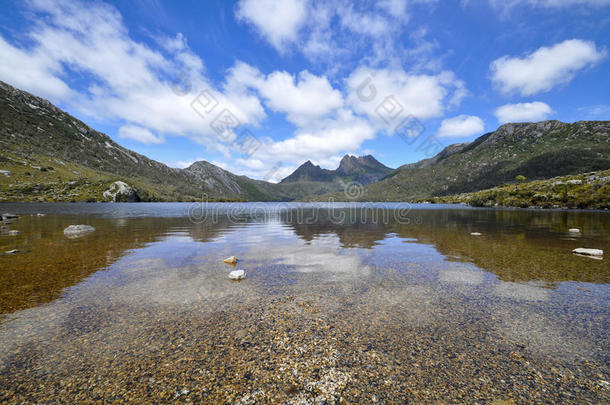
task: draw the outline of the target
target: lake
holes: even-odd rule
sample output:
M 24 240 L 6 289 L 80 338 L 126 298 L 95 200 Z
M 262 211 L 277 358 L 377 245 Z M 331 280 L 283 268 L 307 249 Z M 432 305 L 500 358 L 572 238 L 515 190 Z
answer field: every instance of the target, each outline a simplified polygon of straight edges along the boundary
M 574 248 L 587 247 L 610 251 L 610 212 L 475 209 L 459 206 L 392 204 L 187 204 L 141 204 L 0 204 L 0 211 L 21 215 L 1 230 L 0 252 L 18 249 L 17 254 L 0 254 L 0 402 L 81 402 L 308 403 L 601 403 L 609 401 L 610 268 L 607 256 L 600 260 L 572 254 Z M 71 224 L 89 224 L 97 230 L 80 238 L 68 239 L 62 231 Z M 247 277 L 238 283 L 227 278 L 233 269 L 245 269 Z M 239 260 L 236 267 L 223 263 L 223 259 L 234 254 Z

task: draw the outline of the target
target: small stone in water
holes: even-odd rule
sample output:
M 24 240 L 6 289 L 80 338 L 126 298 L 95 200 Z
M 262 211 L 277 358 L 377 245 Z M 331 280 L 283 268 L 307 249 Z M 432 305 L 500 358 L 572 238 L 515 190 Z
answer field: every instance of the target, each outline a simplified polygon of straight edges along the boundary
M 16 249 L 14 249 L 12 250 L 4 252 L 9 255 L 18 253 L 20 251 Z
M 64 231 L 65 236 L 71 238 L 75 238 L 83 236 L 96 230 L 95 229 L 95 228 L 91 226 L 87 225 L 69 225 Z
M 223 261 L 228 264 L 235 264 L 237 263 L 237 259 L 236 256 L 232 256 L 230 257 L 223 260 Z
M 4 213 L 3 215 L 2 213 L 2 219 L 5 220 L 10 219 L 14 219 L 18 218 L 18 215 L 8 213 Z
M 230 272 L 229 274 L 229 278 L 232 280 L 240 280 L 245 279 L 246 275 L 246 274 L 245 270 L 240 270 L 235 270 Z
M 482 236 L 482 234 L 478 232 L 474 232 L 470 234 L 473 236 Z
M 581 232 L 580 229 L 576 228 L 570 228 L 568 231 L 571 233 L 579 233 Z
M 10 230 L 9 232 L 8 230 L 8 235 L 14 236 L 19 235 L 20 232 L 17 230 Z
M 573 253 L 578 254 L 590 256 L 603 256 L 603 250 L 599 249 L 579 248 L 572 250 Z

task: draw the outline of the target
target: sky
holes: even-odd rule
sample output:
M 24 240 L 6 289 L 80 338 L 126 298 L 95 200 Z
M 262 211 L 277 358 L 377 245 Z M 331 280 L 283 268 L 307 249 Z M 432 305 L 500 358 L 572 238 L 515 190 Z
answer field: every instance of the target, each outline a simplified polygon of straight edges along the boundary
M 433 156 L 449 144 L 467 142 L 506 123 L 555 119 L 567 122 L 610 119 L 610 0 L 381 0 L 375 1 L 317 0 L 98 1 L 32 0 L 20 1 L 0 0 L 0 80 L 45 98 L 126 147 L 173 167 L 184 168 L 198 160 L 206 160 L 237 174 L 277 182 L 307 160 L 333 170 L 345 154 L 371 155 L 392 168 Z

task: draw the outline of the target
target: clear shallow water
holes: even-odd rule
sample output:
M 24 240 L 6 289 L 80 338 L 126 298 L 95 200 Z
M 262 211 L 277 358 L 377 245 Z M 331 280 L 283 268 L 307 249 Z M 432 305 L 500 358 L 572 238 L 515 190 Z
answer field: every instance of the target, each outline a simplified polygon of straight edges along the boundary
M 280 204 L 211 204 L 203 207 L 189 204 L 1 204 L 0 211 L 23 214 L 9 226 L 21 235 L 0 237 L 1 252 L 19 248 L 20 254 L 0 256 L 0 400 L 7 401 L 151 401 L 264 402 L 333 401 L 401 403 L 405 400 L 486 403 L 496 400 L 563 402 L 607 401 L 610 267 L 606 261 L 572 255 L 571 250 L 579 246 L 610 250 L 610 216 L 603 212 L 582 212 L 466 209 L 449 206 Z M 244 282 L 230 282 L 226 276 L 232 268 L 221 260 L 235 254 L 248 274 Z M 67 225 L 84 223 L 93 225 L 97 231 L 81 239 L 66 239 L 62 231 Z M 568 228 L 581 228 L 581 234 L 569 234 Z

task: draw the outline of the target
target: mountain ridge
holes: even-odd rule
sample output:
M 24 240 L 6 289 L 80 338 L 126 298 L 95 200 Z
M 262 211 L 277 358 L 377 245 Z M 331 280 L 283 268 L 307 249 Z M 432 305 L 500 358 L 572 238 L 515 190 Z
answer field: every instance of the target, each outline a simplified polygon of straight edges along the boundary
M 379 180 L 392 171 L 394 170 L 384 165 L 371 155 L 357 156 L 345 154 L 336 170 L 324 169 L 308 160 L 296 169 L 292 174 L 281 180 L 280 184 L 299 182 L 299 181 L 308 182 L 316 181 L 321 182 L 332 182 L 337 180 L 348 181 L 356 181 L 364 184 L 368 184 Z
M 504 124 L 495 131 L 487 133 L 468 143 L 449 145 L 433 157 L 401 166 L 381 181 L 367 185 L 357 201 L 409 201 L 488 189 L 514 181 L 518 175 L 534 180 L 610 169 L 610 121 L 578 121 L 574 123 L 565 123 L 555 120 L 532 123 Z M 339 192 L 318 197 L 324 199 L 345 200 L 345 196 Z
M 324 169 L 308 160 L 278 184 L 237 175 L 205 161 L 196 162 L 184 169 L 172 168 L 121 146 L 108 137 L 45 100 L 0 81 L 0 166 L 0 201 L 108 201 L 102 197 L 110 185 L 117 181 L 123 181 L 136 188 L 142 201 L 198 201 L 204 198 L 223 201 L 286 201 L 302 199 L 346 198 L 341 191 L 351 182 L 358 182 L 365 187 L 359 201 L 404 201 L 484 190 L 512 181 L 518 174 L 534 180 L 609 169 L 610 165 L 610 121 L 581 121 L 566 123 L 554 120 L 535 123 L 509 123 L 470 142 L 446 146 L 437 156 L 391 169 L 370 155 L 362 156 L 345 155 L 336 170 Z

